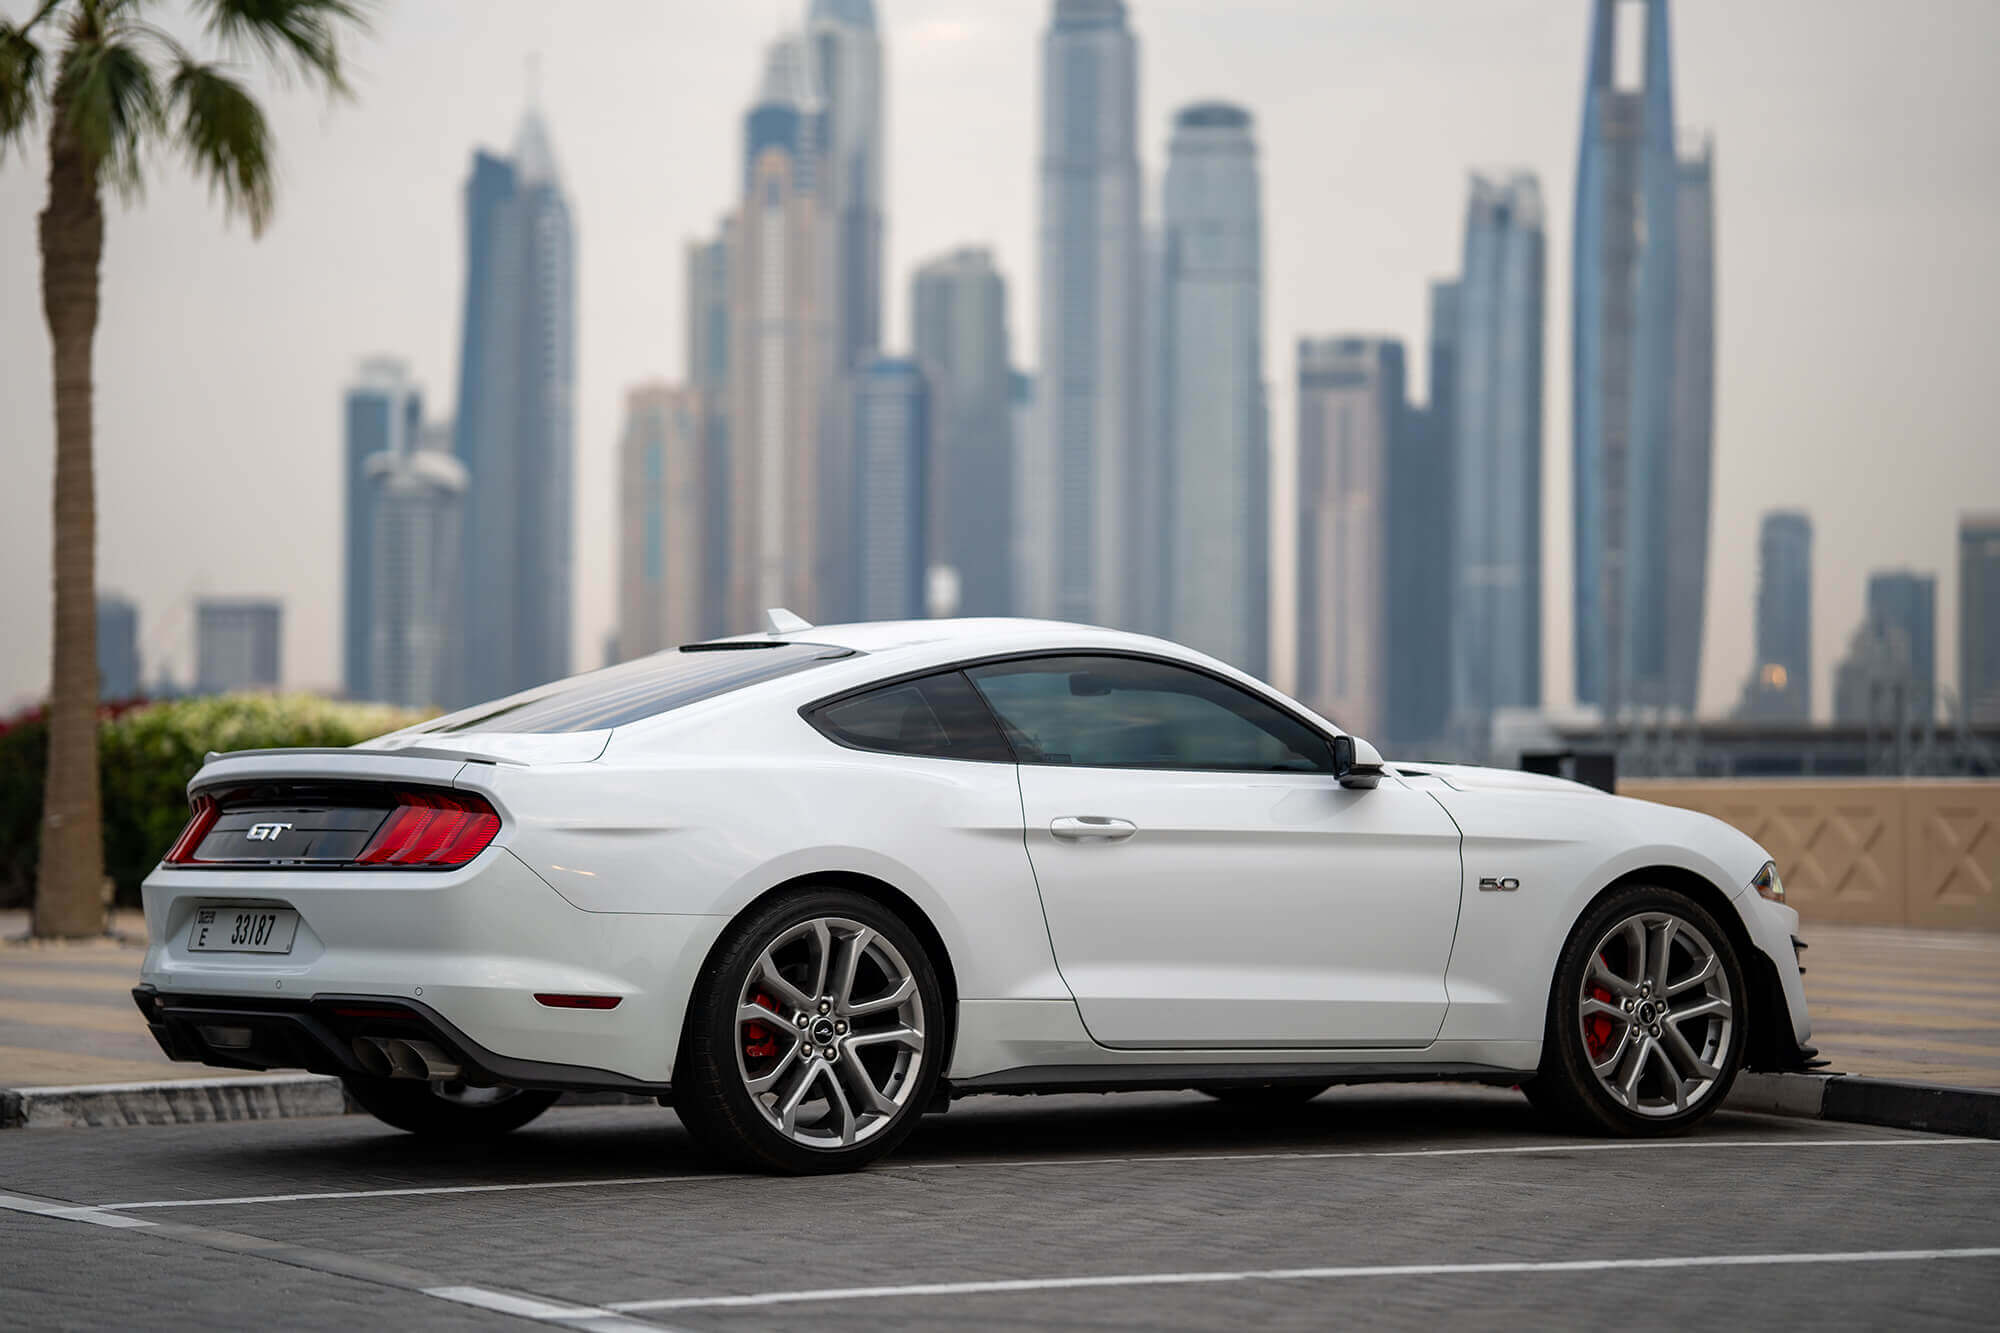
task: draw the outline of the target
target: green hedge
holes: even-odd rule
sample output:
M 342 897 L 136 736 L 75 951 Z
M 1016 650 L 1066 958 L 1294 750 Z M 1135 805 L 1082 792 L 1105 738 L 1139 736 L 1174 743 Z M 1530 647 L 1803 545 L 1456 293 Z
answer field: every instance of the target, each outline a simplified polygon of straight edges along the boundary
M 208 752 L 266 748 L 351 745 L 420 720 L 425 714 L 380 705 L 341 703 L 307 695 L 244 694 L 171 701 L 106 713 L 98 731 L 107 873 L 116 883 L 119 902 L 137 905 L 140 884 L 185 824 L 188 814 L 186 784 Z M 46 759 L 46 724 L 37 714 L 0 726 L 0 906 L 22 906 L 32 900 Z

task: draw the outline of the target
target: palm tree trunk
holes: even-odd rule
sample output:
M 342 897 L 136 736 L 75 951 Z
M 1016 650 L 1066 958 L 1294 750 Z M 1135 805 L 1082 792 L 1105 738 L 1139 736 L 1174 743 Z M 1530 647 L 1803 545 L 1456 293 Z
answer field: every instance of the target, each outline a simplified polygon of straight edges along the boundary
M 44 308 L 53 347 L 56 447 L 53 517 L 53 629 L 48 758 L 33 929 L 37 937 L 79 937 L 103 932 L 106 922 L 97 741 L 98 686 L 94 581 L 95 527 L 92 446 L 92 347 L 98 314 L 103 222 L 96 173 L 82 148 L 65 129 L 66 108 L 59 103 L 51 108 L 49 197 L 40 219 Z

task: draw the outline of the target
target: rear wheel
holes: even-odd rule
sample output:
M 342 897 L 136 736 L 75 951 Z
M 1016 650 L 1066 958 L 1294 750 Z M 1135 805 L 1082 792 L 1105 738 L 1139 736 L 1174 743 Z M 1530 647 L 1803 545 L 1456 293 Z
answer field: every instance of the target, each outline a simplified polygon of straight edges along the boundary
M 529 1123 L 556 1102 L 558 1092 L 498 1086 L 481 1088 L 459 1082 L 388 1079 L 352 1075 L 342 1078 L 349 1096 L 363 1109 L 390 1126 L 430 1139 L 478 1141 L 499 1137 Z
M 675 1109 L 692 1134 L 720 1156 L 754 1169 L 803 1174 L 856 1169 L 892 1150 L 911 1132 L 936 1089 L 947 1018 L 935 969 L 921 942 L 901 919 L 871 899 L 845 890 L 807 890 L 763 908 L 732 931 L 698 978 L 675 1071 Z
M 1540 1070 L 1524 1089 L 1538 1109 L 1579 1128 L 1624 1135 L 1661 1135 L 1683 1132 L 1713 1112 L 1727 1095 L 1742 1060 L 1747 989 L 1735 947 L 1719 921 L 1683 892 L 1658 887 L 1632 886 L 1613 892 L 1579 922 L 1562 954 L 1552 990 Z

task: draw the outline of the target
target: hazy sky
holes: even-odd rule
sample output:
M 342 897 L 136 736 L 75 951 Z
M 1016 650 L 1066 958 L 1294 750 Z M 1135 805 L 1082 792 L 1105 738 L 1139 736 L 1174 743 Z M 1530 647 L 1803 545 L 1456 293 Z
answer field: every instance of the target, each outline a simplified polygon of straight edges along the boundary
M 362 356 L 407 357 L 436 416 L 452 412 L 462 267 L 461 190 L 474 146 L 511 144 L 532 59 L 579 242 L 576 664 L 596 666 L 613 613 L 613 462 L 625 386 L 683 370 L 683 241 L 711 230 L 736 181 L 741 118 L 769 38 L 802 18 L 807 0 L 399 0 L 349 53 L 357 99 L 330 107 L 298 90 L 267 89 L 283 176 L 276 224 L 255 243 L 167 158 L 142 201 L 110 211 L 96 364 L 101 586 L 137 597 L 146 666 L 190 674 L 194 594 L 278 594 L 286 600 L 286 681 L 323 688 L 338 683 L 341 394 Z M 1866 572 L 1887 565 L 1938 572 L 1941 676 L 1956 680 L 1956 514 L 2000 507 L 2000 461 L 1992 402 L 2000 309 L 2000 4 L 1979 0 L 1676 0 L 1673 9 L 1677 113 L 1717 137 L 1719 321 L 1714 529 L 1702 708 L 1728 709 L 1749 666 L 1757 515 L 1771 505 L 1803 505 L 1815 519 L 1815 695 L 1828 712 L 1833 665 L 1860 616 Z M 1140 46 L 1144 159 L 1155 196 L 1171 110 L 1199 97 L 1239 100 L 1255 113 L 1265 192 L 1268 366 L 1278 475 L 1293 456 L 1293 348 L 1299 335 L 1382 330 L 1422 347 L 1426 279 L 1457 270 L 1467 170 L 1522 165 L 1539 172 L 1550 211 L 1545 460 L 1545 696 L 1569 702 L 1569 237 L 1588 0 L 1131 0 Z M 1039 48 L 1050 0 L 877 0 L 886 46 L 889 192 L 886 321 L 891 348 L 907 336 L 909 272 L 924 258 L 963 242 L 991 244 L 1009 283 L 1016 359 L 1031 359 Z M 0 166 L 0 707 L 46 684 L 52 412 L 35 236 L 46 158 L 37 148 Z M 1287 651 L 1291 577 L 1280 561 L 1274 620 Z M 1278 542 L 1289 543 L 1291 515 L 1280 491 Z M 0 12 L 22 18 L 29 0 L 0 0 Z

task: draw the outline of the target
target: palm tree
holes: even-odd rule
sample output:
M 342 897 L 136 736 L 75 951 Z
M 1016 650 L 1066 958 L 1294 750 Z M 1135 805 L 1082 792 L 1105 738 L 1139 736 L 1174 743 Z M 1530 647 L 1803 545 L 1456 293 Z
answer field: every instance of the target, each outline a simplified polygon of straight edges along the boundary
M 180 40 L 145 17 L 149 0 L 41 0 L 22 24 L 0 20 L 0 162 L 41 117 L 47 121 L 48 198 L 40 219 L 43 306 L 53 349 L 56 450 L 53 508 L 53 634 L 48 759 L 33 932 L 40 937 L 78 937 L 102 932 L 106 916 L 96 738 L 97 680 L 94 579 L 95 525 L 92 449 L 92 346 L 98 317 L 105 186 L 131 197 L 140 189 L 150 152 L 175 149 L 222 199 L 226 216 L 242 214 L 255 236 L 269 222 L 274 200 L 272 148 L 261 107 L 223 65 L 198 59 Z M 226 55 L 257 56 L 336 95 L 345 92 L 336 46 L 344 25 L 362 26 L 361 0 L 193 0 L 207 38 Z M 52 81 L 46 75 L 45 45 L 55 53 Z

